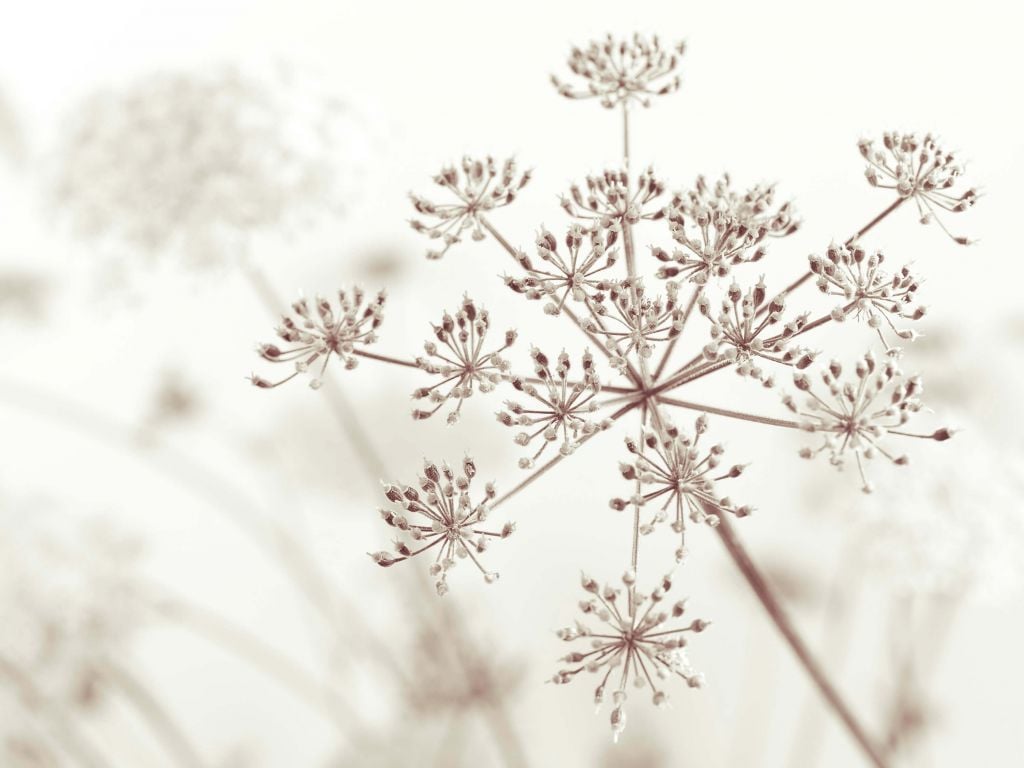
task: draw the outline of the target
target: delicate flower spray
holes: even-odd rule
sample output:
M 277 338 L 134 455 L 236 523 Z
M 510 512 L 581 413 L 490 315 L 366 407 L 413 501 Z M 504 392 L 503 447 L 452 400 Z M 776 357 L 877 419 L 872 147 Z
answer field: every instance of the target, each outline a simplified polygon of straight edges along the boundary
M 909 199 L 914 199 L 925 223 L 972 206 L 978 195 L 955 190 L 962 168 L 930 137 L 886 133 L 883 150 L 861 142 L 871 184 L 896 191 L 896 200 L 849 238 L 810 257 L 807 271 L 774 293 L 751 267 L 800 227 L 791 203 L 778 203 L 772 185 L 737 190 L 729 176 L 670 195 L 651 167 L 637 174 L 630 166 L 630 121 L 636 109 L 679 89 L 677 70 L 684 48 L 637 35 L 621 41 L 608 37 L 571 52 L 572 83 L 553 78 L 559 94 L 572 99 L 591 99 L 622 114 L 622 166 L 573 184 L 561 202 L 570 222 L 556 231 L 541 230 L 530 249 L 516 247 L 490 218 L 515 200 L 530 180 L 512 161 L 466 158 L 434 177 L 445 200 L 411 197 L 418 216 L 411 226 L 432 241 L 427 257 L 439 260 L 464 238 L 491 241 L 512 260 L 504 282 L 514 293 L 578 327 L 583 345 L 572 352 L 530 347 L 531 369 L 520 370 L 510 356 L 516 333 L 494 339 L 491 315 L 467 296 L 461 307 L 444 314 L 420 359 L 390 357 L 364 348 L 376 335 L 355 331 L 380 325 L 382 300 L 337 326 L 346 330 L 345 369 L 364 359 L 422 370 L 432 378 L 414 392 L 416 419 L 428 419 L 450 403 L 446 418 L 452 424 L 469 397 L 502 389 L 509 393 L 496 416 L 525 451 L 518 464 L 528 475 L 501 496 L 493 484 L 471 490 L 477 466 L 467 457 L 459 468 L 429 461 L 415 485 L 385 484 L 383 520 L 401 533 L 393 551 L 371 554 L 382 567 L 413 558 L 427 560 L 442 595 L 458 562 L 472 563 L 488 583 L 498 579 L 481 558 L 489 542 L 510 536 L 513 524 L 485 521 L 501 505 L 629 415 L 637 418 L 624 439 L 628 460 L 619 466 L 630 493 L 610 501 L 612 510 L 632 513 L 631 555 L 618 588 L 583 575 L 583 619 L 558 633 L 564 641 L 581 644 L 565 656 L 553 682 L 566 684 L 584 670 L 597 676 L 596 701 L 612 700 L 611 725 L 616 738 L 625 728 L 627 689 L 635 687 L 659 706 L 668 703 L 665 681 L 676 676 L 695 689 L 703 683 L 686 656 L 687 642 L 709 623 L 684 617 L 687 605 L 667 598 L 676 577 L 664 574 L 645 592 L 640 591 L 640 540 L 667 530 L 678 539 L 677 562 L 685 560 L 688 525 L 712 527 L 825 699 L 873 764 L 883 766 L 886 760 L 813 657 L 734 531 L 730 519 L 748 516 L 754 509 L 724 496 L 719 486 L 743 473 L 745 464 L 723 464 L 724 448 L 713 442 L 708 414 L 807 433 L 821 440 L 802 452 L 807 458 L 823 453 L 839 469 L 853 456 L 865 491 L 869 491 L 868 464 L 879 455 L 901 466 L 909 460 L 888 445 L 909 436 L 944 441 L 951 429 L 909 430 L 922 409 L 920 377 L 903 375 L 893 340 L 912 341 L 924 311 L 916 302 L 919 280 L 908 266 L 890 270 L 887 256 L 862 244 L 862 237 Z M 682 398 L 689 384 L 729 370 L 764 388 L 776 387 L 776 377 L 791 378 L 795 392 L 782 395 L 781 418 Z M 833 360 L 816 372 L 820 351 L 808 346 L 810 333 L 825 325 L 862 323 L 881 344 L 850 365 Z M 331 331 L 311 312 L 301 313 L 285 337 L 303 346 L 292 353 L 261 346 L 263 358 L 295 361 L 295 376 L 331 350 Z M 818 314 L 793 311 L 801 286 L 812 280 L 834 306 Z M 677 410 L 698 413 L 690 431 L 675 426 Z M 652 237 L 648 256 L 637 247 L 640 228 Z M 682 360 L 675 359 L 685 338 L 693 348 Z M 316 387 L 324 370 L 318 366 L 310 385 Z M 640 274 L 645 258 L 652 277 Z

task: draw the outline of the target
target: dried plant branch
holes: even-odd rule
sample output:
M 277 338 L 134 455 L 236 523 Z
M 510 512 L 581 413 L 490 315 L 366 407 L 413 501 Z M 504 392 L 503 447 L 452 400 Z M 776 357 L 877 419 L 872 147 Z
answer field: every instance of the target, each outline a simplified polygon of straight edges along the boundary
M 774 624 L 822 695 L 873 765 L 877 768 L 886 768 L 888 763 L 875 743 L 868 735 L 818 663 L 797 631 L 763 576 L 754 564 L 733 530 L 727 519 L 723 517 L 716 530 L 726 549 Z

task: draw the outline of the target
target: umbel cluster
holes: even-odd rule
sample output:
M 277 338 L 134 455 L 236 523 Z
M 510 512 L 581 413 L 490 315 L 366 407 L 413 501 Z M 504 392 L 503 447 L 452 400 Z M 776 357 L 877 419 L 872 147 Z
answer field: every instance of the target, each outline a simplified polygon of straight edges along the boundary
M 451 464 L 429 461 L 410 483 L 386 482 L 380 516 L 396 537 L 393 549 L 370 555 L 384 568 L 415 558 L 426 561 L 441 596 L 459 562 L 493 583 L 499 575 L 486 566 L 488 546 L 513 534 L 514 523 L 491 520 L 514 496 L 613 427 L 623 433 L 622 494 L 610 501 L 611 509 L 630 518 L 630 556 L 619 581 L 604 586 L 583 574 L 581 618 L 558 634 L 578 648 L 565 655 L 553 682 L 566 684 L 584 670 L 597 676 L 596 701 L 612 700 L 611 726 L 616 738 L 625 727 L 627 692 L 633 687 L 660 706 L 669 701 L 663 686 L 673 677 L 698 688 L 703 680 L 687 660 L 687 639 L 709 623 L 687 617 L 685 601 L 669 599 L 674 569 L 643 563 L 662 574 L 646 592 L 638 589 L 641 541 L 661 534 L 676 538 L 676 563 L 687 557 L 687 527 L 698 523 L 717 529 L 741 566 L 728 519 L 749 516 L 754 507 L 732 500 L 723 489 L 746 465 L 725 462 L 723 447 L 714 441 L 709 415 L 808 435 L 804 458 L 823 457 L 838 470 L 852 464 L 864 491 L 870 493 L 869 464 L 880 458 L 902 466 L 909 461 L 897 446 L 905 437 L 946 441 L 952 429 L 911 427 L 922 409 L 922 378 L 902 372 L 900 342 L 912 342 L 926 310 L 918 302 L 919 276 L 863 240 L 879 223 L 911 200 L 921 223 L 935 222 L 949 235 L 941 216 L 972 207 L 978 194 L 957 189 L 962 168 L 932 135 L 892 133 L 858 143 L 870 184 L 887 192 L 886 208 L 850 236 L 822 247 L 788 285 L 769 287 L 758 273 L 770 250 L 799 229 L 794 205 L 777 201 L 774 185 L 737 189 L 728 175 L 714 182 L 700 176 L 690 189 L 673 192 L 652 168 L 630 168 L 630 121 L 639 109 L 679 89 L 677 70 L 685 48 L 637 35 L 621 41 L 610 36 L 571 51 L 568 79 L 551 78 L 559 94 L 573 100 L 593 100 L 622 119 L 622 166 L 588 177 L 566 190 L 561 205 L 568 221 L 556 231 L 540 230 L 530 248 L 520 248 L 495 223 L 501 209 L 516 202 L 532 178 L 513 161 L 466 157 L 434 176 L 436 196 L 412 195 L 414 229 L 430 239 L 429 259 L 445 257 L 467 238 L 491 242 L 491 252 L 508 257 L 506 286 L 545 314 L 576 326 L 581 346 L 574 350 L 531 347 L 516 360 L 519 339 L 470 297 L 439 315 L 419 357 L 396 357 L 371 351 L 383 320 L 384 292 L 371 298 L 358 289 L 296 302 L 277 330 L 280 341 L 258 347 L 264 361 L 285 365 L 288 374 L 276 381 L 253 375 L 253 384 L 270 389 L 306 373 L 316 389 L 335 357 L 348 370 L 362 361 L 417 369 L 424 381 L 414 392 L 414 419 L 456 421 L 470 397 L 493 395 L 498 423 L 521 449 L 519 483 L 502 495 L 477 479 L 478 468 L 470 457 Z M 752 413 L 741 403 L 696 403 L 686 397 L 690 384 L 729 371 L 748 379 L 751 386 L 780 389 L 778 414 Z M 811 332 L 833 324 L 866 327 L 869 346 L 855 361 L 834 360 L 812 345 Z M 812 285 L 829 306 L 819 313 L 800 308 L 811 304 Z

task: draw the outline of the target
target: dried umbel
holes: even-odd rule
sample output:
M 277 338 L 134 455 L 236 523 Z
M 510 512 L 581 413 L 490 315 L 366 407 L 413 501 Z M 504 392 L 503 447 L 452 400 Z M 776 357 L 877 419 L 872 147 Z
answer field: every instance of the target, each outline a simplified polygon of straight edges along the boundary
M 874 140 L 862 139 L 859 143 L 860 152 L 869 163 L 864 175 L 872 186 L 894 190 L 900 195 L 900 200 L 914 198 L 922 225 L 935 220 L 946 234 L 959 244 L 970 244 L 968 237 L 951 235 L 935 209 L 951 213 L 963 212 L 977 203 L 978 193 L 973 187 L 959 193 L 953 190 L 964 170 L 952 153 L 943 149 L 932 134 L 925 134 L 922 138 L 913 133 L 888 132 L 883 134 L 880 148 Z
M 709 280 L 726 276 L 737 265 L 760 261 L 766 254 L 765 240 L 770 236 L 786 236 L 797 229 L 792 223 L 777 227 L 772 224 L 779 221 L 790 222 L 787 203 L 785 213 L 762 213 L 758 204 L 738 204 L 739 198 L 722 197 L 708 202 L 699 192 L 676 197 L 670 206 L 667 217 L 671 236 L 682 247 L 670 253 L 657 245 L 651 249 L 654 257 L 663 264 L 657 272 L 658 277 L 665 279 L 681 276 L 690 282 L 700 285 L 706 284 Z M 750 192 L 752 199 L 762 199 L 761 193 Z
M 584 323 L 584 329 L 606 339 L 606 348 L 611 355 L 609 363 L 620 371 L 627 368 L 629 355 L 634 352 L 645 360 L 650 358 L 657 342 L 670 340 L 679 334 L 682 328 L 684 311 L 679 302 L 677 282 L 669 282 L 665 284 L 666 297 L 646 295 L 642 280 L 633 278 L 606 283 L 607 296 L 602 295 L 593 310 L 594 317 Z
M 712 341 L 703 348 L 703 357 L 710 362 L 726 361 L 734 365 L 738 374 L 771 383 L 763 378 L 763 371 L 757 364 L 757 358 L 803 370 L 812 364 L 816 356 L 816 352 L 791 344 L 808 327 L 808 313 L 803 313 L 789 322 L 782 323 L 786 297 L 783 293 L 768 301 L 766 286 L 762 277 L 755 286 L 744 292 L 735 280 L 730 284 L 717 315 L 712 315 L 710 299 L 706 293 L 698 299 L 699 312 L 711 321 L 710 333 Z
M 441 382 L 414 391 L 413 398 L 419 400 L 425 399 L 434 404 L 431 410 L 417 409 L 412 413 L 415 419 L 428 419 L 450 399 L 458 402 L 447 418 L 447 424 L 457 423 L 463 403 L 476 389 L 482 393 L 491 392 L 508 373 L 509 363 L 500 355 L 516 341 L 517 333 L 511 329 L 505 332 L 503 347 L 484 352 L 490 321 L 489 313 L 466 296 L 459 311 L 453 316 L 445 312 L 439 325 L 433 325 L 435 340 L 425 342 L 424 349 L 427 356 L 416 358 L 416 365 L 426 372 L 442 377 Z
M 819 396 L 814 390 L 809 376 L 802 372 L 794 374 L 794 385 L 807 396 L 801 406 L 793 395 L 785 395 L 784 402 L 788 408 L 801 417 L 800 427 L 806 431 L 824 435 L 824 442 L 816 449 L 806 448 L 801 451 L 803 458 L 811 458 L 823 452 L 828 453 L 830 464 L 842 468 L 846 453 L 854 453 L 864 492 L 872 492 L 873 486 L 866 477 L 863 462 L 880 455 L 899 466 L 909 464 L 907 455 L 894 456 L 882 444 L 882 439 L 889 435 L 926 438 L 941 441 L 949 439 L 954 431 L 948 428 L 941 428 L 930 434 L 913 434 L 902 429 L 923 406 L 919 398 L 922 388 L 920 377 L 905 377 L 890 358 L 879 364 L 869 352 L 853 366 L 854 376 L 852 380 L 842 381 L 844 367 L 835 360 L 820 372 L 822 383 L 828 391 L 827 397 Z
M 483 502 L 474 503 L 470 497 L 470 486 L 477 472 L 473 459 L 467 458 L 461 463 L 462 474 L 457 475 L 448 464 L 425 461 L 423 474 L 418 479 L 418 487 L 386 484 L 383 492 L 393 508 L 381 508 L 380 513 L 385 522 L 406 536 L 410 543 L 398 538 L 395 542 L 395 555 L 383 550 L 370 555 L 378 565 L 386 567 L 432 550 L 434 560 L 429 569 L 432 576 L 436 577 L 437 594 L 444 595 L 448 590 L 447 576 L 458 560 L 468 558 L 479 570 L 488 584 L 498 580 L 498 573 L 485 569 L 479 558 L 485 551 L 491 538 L 509 538 L 516 526 L 508 521 L 498 530 L 488 530 L 482 527 L 488 516 L 488 503 L 495 498 L 495 488 L 490 482 L 485 486 Z
M 635 102 L 645 107 L 650 106 L 650 97 L 669 94 L 678 89 L 680 82 L 675 71 L 686 45 L 681 41 L 665 49 L 656 35 L 649 38 L 636 34 L 630 39 L 617 40 L 609 34 L 604 40 L 590 42 L 586 48 L 573 48 L 568 61 L 569 69 L 582 81 L 577 87 L 564 82 L 554 75 L 550 79 L 560 95 L 573 99 L 598 98 L 603 107 L 612 108 L 620 104 Z
M 548 356 L 534 346 L 530 351 L 534 363 L 535 379 L 513 376 L 510 381 L 515 389 L 531 398 L 533 402 L 524 405 L 517 401 L 506 401 L 505 410 L 498 412 L 498 420 L 505 426 L 524 429 L 516 434 L 515 443 L 524 447 L 539 442 L 539 447 L 532 455 L 520 459 L 519 467 L 529 469 L 551 444 L 559 443 L 558 452 L 564 456 L 571 454 L 580 444 L 580 438 L 589 436 L 609 426 L 609 422 L 592 419 L 598 408 L 594 399 L 602 390 L 590 351 L 583 353 L 578 381 L 570 381 L 569 376 L 572 366 L 569 355 L 564 351 L 559 354 L 553 372 Z
M 613 247 L 618 239 L 618 230 L 613 228 L 606 229 L 596 225 L 585 228 L 579 224 L 572 224 L 568 229 L 564 239 L 565 251 L 560 251 L 558 241 L 553 234 L 544 229 L 538 237 L 536 244 L 538 258 L 545 265 L 537 265 L 524 253 L 517 253 L 517 259 L 527 274 L 525 278 L 504 277 L 505 284 L 515 292 L 523 295 L 529 300 L 549 299 L 544 311 L 551 315 L 559 314 L 568 299 L 589 304 L 601 300 L 601 291 L 607 287 L 601 275 L 614 266 L 618 259 L 618 251 Z
M 806 370 L 818 355 L 803 345 L 813 331 L 851 316 L 883 329 L 900 318 L 918 319 L 922 311 L 910 308 L 919 280 L 906 269 L 886 276 L 880 256 L 861 247 L 869 232 L 907 198 L 897 195 L 893 203 L 781 290 L 769 295 L 765 282 L 742 274 L 748 264 L 765 262 L 768 241 L 790 236 L 798 227 L 790 203 L 777 204 L 771 185 L 736 191 L 727 176 L 712 185 L 699 177 L 695 188 L 660 205 L 665 184 L 650 172 L 611 171 L 571 190 L 562 207 L 573 220 L 563 238 L 541 227 L 535 256 L 514 245 L 488 216 L 495 199 L 504 204 L 518 187 L 514 171 L 466 160 L 462 172 L 448 170 L 437 180 L 454 198 L 448 207 L 415 200 L 437 223 L 415 225 L 450 245 L 467 229 L 487 240 L 486 253 L 506 256 L 518 271 L 504 280 L 516 295 L 542 303 L 545 313 L 566 321 L 581 333 L 579 346 L 550 359 L 538 346 L 531 346 L 532 375 L 510 352 L 506 366 L 486 356 L 483 330 L 469 317 L 442 322 L 443 341 L 466 335 L 437 372 L 455 382 L 452 392 L 423 390 L 436 405 L 463 394 L 466 378 L 489 364 L 482 381 L 516 391 L 496 416 L 528 451 L 518 464 L 530 473 L 500 498 L 489 492 L 485 507 L 494 509 L 552 475 L 560 462 L 580 456 L 585 445 L 630 416 L 627 446 L 633 457 L 620 471 L 633 484 L 632 495 L 610 503 L 632 522 L 626 606 L 612 589 L 585 606 L 612 627 L 584 635 L 597 644 L 594 654 L 578 654 L 580 667 L 558 673 L 562 682 L 588 666 L 604 672 L 615 663 L 622 667 L 611 724 L 618 733 L 625 723 L 622 702 L 629 677 L 651 684 L 658 669 L 695 680 L 678 656 L 678 631 L 661 628 L 667 617 L 655 607 L 663 592 L 643 598 L 633 589 L 644 543 L 666 532 L 684 557 L 686 520 L 708 523 L 825 697 L 875 764 L 878 752 L 788 621 L 769 583 L 733 531 L 733 521 L 751 513 L 719 493 L 718 484 L 743 474 L 745 464 L 721 467 L 723 448 L 709 435 L 707 418 L 697 418 L 692 438 L 672 426 L 676 409 L 719 416 L 773 429 L 806 430 L 823 438 L 823 444 L 806 455 L 824 452 L 839 466 L 851 452 L 859 464 L 877 453 L 903 464 L 882 445 L 889 436 L 950 437 L 948 428 L 917 436 L 902 429 L 909 418 L 920 411 L 920 379 L 901 376 L 890 353 L 879 364 L 870 352 L 853 369 L 854 381 L 843 382 L 837 363 L 825 369 L 823 394 L 813 390 Z M 629 123 L 633 102 L 672 86 L 650 84 L 676 66 L 674 57 L 637 37 L 633 43 L 595 43 L 572 54 L 571 66 L 588 84 L 582 91 L 561 87 L 566 96 L 593 96 L 622 110 L 622 168 L 630 169 Z M 417 528 L 401 512 L 384 512 L 390 525 L 433 537 L 418 549 L 401 543 L 398 556 L 379 552 L 374 559 L 386 566 L 440 543 L 474 558 L 475 547 L 498 534 L 456 524 L 476 510 L 454 479 L 435 470 L 426 503 L 416 490 L 387 486 L 390 501 L 434 518 Z M 731 370 L 770 388 L 777 376 L 792 377 L 807 403 L 790 396 L 783 400 L 798 420 L 748 412 L 743 397 L 733 406 L 682 399 L 693 384 Z M 824 292 L 841 298 L 840 307 L 814 318 L 799 306 L 800 288 L 817 277 L 824 281 Z M 652 242 L 652 259 L 641 260 L 638 240 L 651 228 L 651 242 L 664 237 L 663 218 L 678 247 L 672 254 Z M 661 296 L 647 292 L 644 268 L 667 281 Z M 365 353 L 376 361 L 423 369 L 423 363 Z M 443 578 L 452 557 L 439 552 L 434 571 Z M 710 323 L 710 344 L 706 333 L 685 333 L 693 322 Z M 847 323 L 847 329 L 876 344 L 875 334 Z M 708 388 L 722 399 L 732 388 Z M 598 585 L 586 579 L 585 588 L 596 596 Z M 475 392 L 490 389 L 474 378 Z M 689 342 L 681 362 L 674 355 Z M 579 627 L 566 637 L 582 637 Z
M 625 170 L 607 170 L 602 175 L 587 176 L 585 183 L 585 192 L 576 184 L 571 185 L 569 197 L 561 197 L 562 208 L 574 219 L 594 221 L 604 228 L 620 225 L 624 221 L 630 224 L 635 224 L 642 220 L 659 220 L 665 216 L 665 209 L 655 204 L 665 190 L 665 183 L 655 178 L 653 168 L 649 167 L 637 177 L 635 188 L 631 186 L 628 174 Z
M 653 703 L 660 707 L 668 706 L 668 694 L 661 688 L 665 681 L 678 676 L 694 689 L 703 686 L 703 676 L 693 671 L 686 654 L 687 634 L 703 632 L 711 623 L 698 618 L 675 628 L 669 628 L 670 622 L 681 620 L 686 612 L 686 600 L 680 600 L 671 605 L 664 602 L 672 586 L 672 575 L 666 575 L 652 592 L 645 594 L 636 591 L 636 572 L 630 569 L 622 577 L 626 600 L 622 599 L 624 590 L 609 585 L 602 589 L 596 581 L 584 574 L 580 581 L 587 598 L 579 603 L 579 608 L 586 618 L 596 623 L 592 626 L 581 620 L 557 633 L 566 642 L 589 641 L 590 651 L 572 651 L 560 660 L 569 665 L 559 670 L 551 680 L 557 684 L 569 683 L 583 670 L 601 677 L 594 696 L 595 704 L 600 708 L 610 692 L 613 708 L 610 718 L 613 737 L 616 741 L 626 726 L 625 703 L 629 686 L 641 691 L 646 688 Z
M 672 530 L 680 536 L 680 545 L 676 552 L 676 562 L 682 562 L 686 555 L 686 519 L 713 527 L 719 525 L 719 516 L 726 512 L 744 518 L 754 510 L 749 505 L 737 506 L 727 497 L 718 497 L 715 483 L 724 480 L 739 477 L 745 468 L 742 464 L 733 465 L 723 472 L 719 469 L 724 451 L 722 444 L 711 445 L 705 452 L 699 446 L 700 438 L 708 431 L 708 418 L 702 414 L 695 421 L 693 435 L 687 435 L 670 425 L 665 427 L 662 436 L 653 431 L 643 431 L 638 440 L 628 436 L 625 441 L 627 450 L 635 457 L 631 463 L 620 463 L 620 471 L 624 479 L 635 483 L 635 493 L 629 498 L 613 498 L 609 504 L 613 510 L 622 511 L 632 507 L 656 506 L 656 512 L 638 528 L 639 535 L 649 535 L 672 514 Z
M 816 285 L 825 294 L 841 297 L 843 303 L 833 309 L 833 318 L 839 322 L 851 316 L 865 319 L 870 327 L 877 330 L 884 345 L 889 347 L 882 330 L 885 326 L 900 340 L 913 340 L 917 333 L 910 329 L 897 329 L 892 318 L 918 321 L 926 314 L 923 306 L 912 306 L 920 283 L 907 265 L 891 275 L 881 269 L 886 257 L 880 250 L 870 254 L 858 245 L 842 246 L 832 243 L 823 258 L 812 254 L 809 258 L 811 271 L 817 276 Z
M 506 159 L 499 170 L 493 158 L 477 159 L 465 156 L 459 167 L 446 166 L 433 180 L 450 194 L 450 201 L 435 203 L 415 194 L 409 195 L 418 214 L 434 221 L 430 224 L 414 218 L 410 223 L 414 230 L 440 242 L 440 249 L 432 249 L 427 252 L 428 259 L 441 259 L 451 246 L 462 241 L 464 231 L 469 230 L 473 240 L 485 239 L 483 215 L 495 209 L 509 205 L 531 178 L 531 170 L 519 174 L 514 159 Z
M 278 336 L 290 346 L 283 349 L 275 344 L 260 344 L 257 349 L 264 360 L 276 363 L 292 363 L 295 371 L 279 381 L 271 382 L 254 374 L 249 378 L 254 385 L 261 388 L 274 388 L 308 371 L 319 363 L 319 369 L 310 381 L 310 388 L 318 389 L 332 356 L 338 357 L 347 369 L 354 369 L 358 363 L 356 345 L 367 345 L 377 341 L 376 330 L 383 321 L 383 307 L 387 295 L 382 291 L 368 303 L 362 289 L 356 288 L 349 292 L 339 290 L 337 309 L 325 297 L 314 298 L 312 310 L 308 299 L 302 298 L 292 304 L 293 316 L 284 315 L 277 331 Z

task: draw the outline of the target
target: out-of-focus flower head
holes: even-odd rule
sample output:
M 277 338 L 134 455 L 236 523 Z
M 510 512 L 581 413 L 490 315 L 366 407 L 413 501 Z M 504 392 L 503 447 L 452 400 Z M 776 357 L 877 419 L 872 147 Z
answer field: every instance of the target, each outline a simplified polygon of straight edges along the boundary
M 1020 564 L 1024 558 L 1024 456 L 1019 450 L 1009 455 L 985 437 L 982 429 L 966 428 L 961 438 L 967 442 L 954 454 L 939 450 L 913 472 L 902 475 L 899 482 L 887 484 L 854 510 L 868 568 L 896 590 L 914 595 L 999 601 L 1020 593 L 1022 582 Z
M 616 39 L 609 33 L 603 40 L 592 41 L 584 48 L 573 47 L 567 63 L 571 71 L 581 82 L 575 86 L 564 82 L 552 74 L 551 80 L 560 95 L 573 99 L 597 98 L 604 108 L 612 108 L 621 103 L 636 102 L 647 108 L 651 104 L 650 97 L 670 94 L 679 88 L 680 80 L 675 71 L 686 46 L 682 41 L 665 48 L 658 37 L 635 34 L 630 38 Z
M 145 611 L 135 573 L 140 547 L 137 541 L 123 537 L 105 524 L 73 525 L 60 530 L 24 519 L 14 521 L 5 515 L 5 524 L 0 531 L 0 627 L 0 659 L 30 683 L 34 692 L 48 704 L 68 712 L 89 711 L 102 703 L 104 695 L 104 664 L 124 657 L 144 619 Z M 4 731 L 9 720 L 0 717 L 0 741 L 18 736 Z
M 190 264 L 217 262 L 235 258 L 246 248 L 252 235 L 260 233 L 289 234 L 320 218 L 340 214 L 353 195 L 363 134 L 343 102 L 314 88 L 283 65 L 265 76 L 229 66 L 198 72 L 172 72 L 149 75 L 125 87 L 96 93 L 71 115 L 60 152 L 54 194 L 59 207 L 79 233 L 95 238 L 108 237 L 150 254 L 174 251 Z

